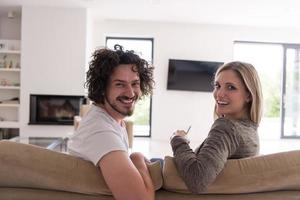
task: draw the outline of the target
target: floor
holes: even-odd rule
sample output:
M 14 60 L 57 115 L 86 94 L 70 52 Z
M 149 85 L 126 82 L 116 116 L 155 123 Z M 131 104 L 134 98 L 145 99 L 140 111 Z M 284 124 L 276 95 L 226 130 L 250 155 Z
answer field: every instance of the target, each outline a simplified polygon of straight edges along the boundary
M 132 152 L 141 152 L 148 158 L 163 158 L 167 155 L 172 156 L 172 152 L 171 147 L 168 141 L 152 140 L 154 139 L 146 138 L 134 138 Z M 268 154 L 285 151 L 296 150 L 300 150 L 300 139 L 261 139 L 260 142 L 260 154 Z M 200 144 L 194 143 L 191 140 L 191 147 L 194 149 Z

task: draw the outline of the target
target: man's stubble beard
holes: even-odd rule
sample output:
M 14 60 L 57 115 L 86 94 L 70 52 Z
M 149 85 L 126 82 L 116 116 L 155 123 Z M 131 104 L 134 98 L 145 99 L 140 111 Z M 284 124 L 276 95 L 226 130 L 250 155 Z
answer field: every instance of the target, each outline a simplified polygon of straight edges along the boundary
M 125 117 L 127 116 L 131 116 L 134 112 L 135 106 L 138 99 L 137 97 L 135 98 L 134 103 L 132 107 L 133 108 L 129 110 L 126 112 L 122 112 L 124 111 L 119 110 L 117 106 L 109 101 L 107 97 L 105 97 L 106 99 L 106 101 L 110 106 L 114 110 Z M 117 97 L 117 100 L 118 102 L 118 98 L 122 98 L 121 97 Z

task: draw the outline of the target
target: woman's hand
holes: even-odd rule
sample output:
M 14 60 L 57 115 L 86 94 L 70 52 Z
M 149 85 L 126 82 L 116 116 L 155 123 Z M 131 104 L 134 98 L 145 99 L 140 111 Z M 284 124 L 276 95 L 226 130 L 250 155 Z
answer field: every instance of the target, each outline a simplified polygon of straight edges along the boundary
M 176 137 L 177 136 L 185 137 L 187 134 L 184 130 L 178 130 L 174 133 Z
M 188 142 L 189 144 L 189 140 L 187 138 L 187 133 L 183 130 L 178 130 L 172 134 L 170 138 L 171 141 L 175 136 L 184 137 Z

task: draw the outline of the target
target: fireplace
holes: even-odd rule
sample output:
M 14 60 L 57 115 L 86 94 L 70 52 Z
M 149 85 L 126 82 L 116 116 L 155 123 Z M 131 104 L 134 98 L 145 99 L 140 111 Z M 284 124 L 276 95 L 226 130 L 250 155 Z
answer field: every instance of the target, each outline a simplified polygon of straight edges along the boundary
M 74 121 L 74 116 L 79 114 L 80 107 L 84 102 L 85 99 L 84 96 L 80 96 L 58 95 L 42 95 L 30 94 L 30 119 L 29 124 L 52 125 L 72 125 Z

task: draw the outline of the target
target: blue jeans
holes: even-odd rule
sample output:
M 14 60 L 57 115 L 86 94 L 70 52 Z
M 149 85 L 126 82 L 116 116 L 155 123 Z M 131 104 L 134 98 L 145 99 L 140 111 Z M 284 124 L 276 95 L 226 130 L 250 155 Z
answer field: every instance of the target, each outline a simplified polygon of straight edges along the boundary
M 163 166 L 164 162 L 165 161 L 161 158 L 151 158 L 150 161 L 153 162 L 159 161 L 161 165 L 161 168 Z

